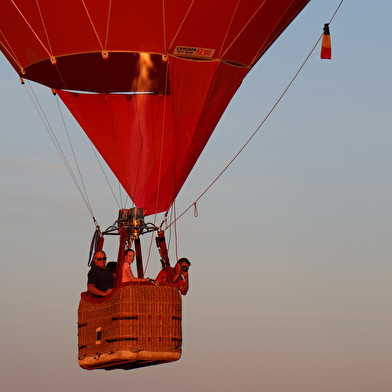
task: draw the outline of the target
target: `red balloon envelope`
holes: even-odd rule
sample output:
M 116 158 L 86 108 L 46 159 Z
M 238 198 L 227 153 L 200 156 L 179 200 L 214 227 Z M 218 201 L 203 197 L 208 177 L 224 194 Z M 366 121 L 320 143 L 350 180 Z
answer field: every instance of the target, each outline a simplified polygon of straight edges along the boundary
M 167 210 L 173 202 L 198 158 L 225 109 L 246 75 L 252 67 L 310 0 L 118 0 L 114 1 L 106 0 L 2 0 L 0 19 L 0 48 L 20 76 L 55 89 L 110 167 L 137 207 L 143 208 L 148 215 Z

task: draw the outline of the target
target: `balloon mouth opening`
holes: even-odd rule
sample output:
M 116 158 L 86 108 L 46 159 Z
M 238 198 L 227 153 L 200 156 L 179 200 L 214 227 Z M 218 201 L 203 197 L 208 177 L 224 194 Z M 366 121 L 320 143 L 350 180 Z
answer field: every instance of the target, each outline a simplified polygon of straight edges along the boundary
M 164 61 L 161 54 L 126 52 L 110 52 L 105 60 L 100 52 L 92 52 L 90 53 L 79 53 L 56 57 L 55 63 L 49 59 L 42 60 L 26 67 L 20 72 L 20 76 L 54 89 L 65 90 L 74 92 L 97 93 L 116 93 L 165 95 L 170 93 L 170 78 L 168 72 L 168 62 Z

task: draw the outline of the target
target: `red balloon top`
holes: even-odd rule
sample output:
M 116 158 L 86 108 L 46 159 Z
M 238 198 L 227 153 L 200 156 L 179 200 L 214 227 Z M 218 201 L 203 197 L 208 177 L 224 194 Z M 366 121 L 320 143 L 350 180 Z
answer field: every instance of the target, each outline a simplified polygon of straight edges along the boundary
M 147 215 L 167 210 L 177 195 L 229 102 L 251 68 L 308 2 L 308 0 L 153 0 L 146 1 L 133 0 L 66 0 L 62 1 L 44 0 L 3 0 L 0 16 L 0 48 L 20 76 L 59 90 L 60 96 L 99 151 L 132 199 L 136 206 L 144 209 Z

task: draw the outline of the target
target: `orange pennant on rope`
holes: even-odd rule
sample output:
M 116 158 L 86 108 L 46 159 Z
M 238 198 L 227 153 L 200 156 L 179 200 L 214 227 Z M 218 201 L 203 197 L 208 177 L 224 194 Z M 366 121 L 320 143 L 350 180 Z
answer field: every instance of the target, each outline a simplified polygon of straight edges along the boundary
M 327 22 L 324 26 L 323 31 L 324 31 L 322 40 L 321 53 L 321 59 L 331 59 L 331 43 L 330 36 L 329 25 Z

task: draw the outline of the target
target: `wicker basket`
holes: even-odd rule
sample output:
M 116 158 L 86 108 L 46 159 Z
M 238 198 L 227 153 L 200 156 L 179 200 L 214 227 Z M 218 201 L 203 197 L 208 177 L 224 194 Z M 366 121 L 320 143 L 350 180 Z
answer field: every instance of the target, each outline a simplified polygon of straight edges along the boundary
M 108 296 L 101 299 L 96 299 L 86 293 L 82 293 L 78 311 L 78 333 L 79 365 L 85 369 L 128 369 L 175 361 L 181 357 L 182 334 L 181 327 L 182 309 L 181 296 L 176 287 L 150 284 L 138 285 L 131 285 L 127 284 L 116 289 Z

